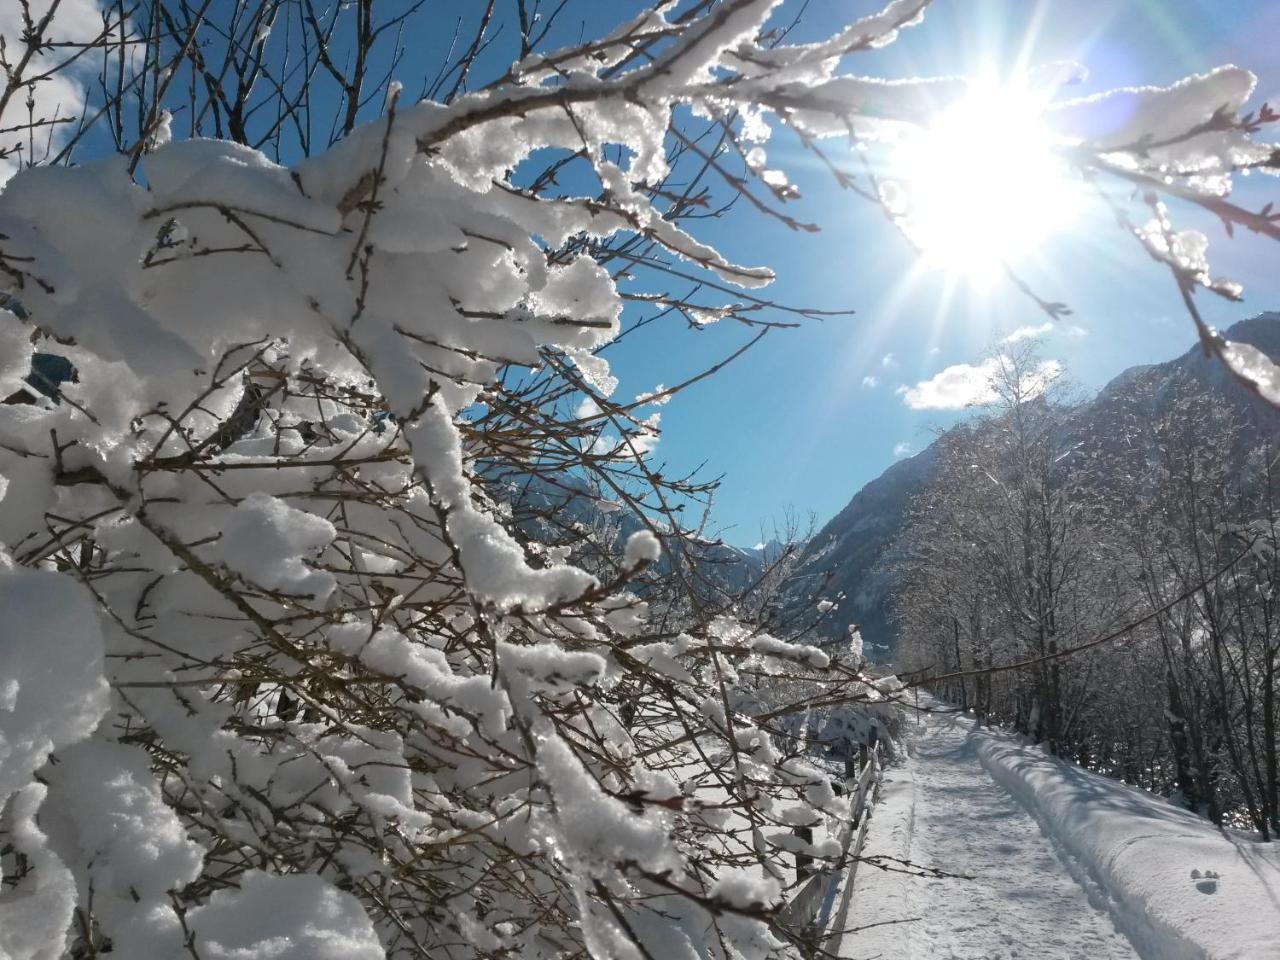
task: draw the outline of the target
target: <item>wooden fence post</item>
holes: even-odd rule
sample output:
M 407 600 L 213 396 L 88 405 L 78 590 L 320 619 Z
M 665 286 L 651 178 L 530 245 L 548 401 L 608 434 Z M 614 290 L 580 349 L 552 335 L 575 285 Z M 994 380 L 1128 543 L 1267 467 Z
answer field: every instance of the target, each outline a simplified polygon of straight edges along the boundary
M 852 896 L 858 862 L 866 840 L 871 808 L 875 803 L 879 784 L 880 762 L 878 726 L 870 730 L 864 743 L 858 745 L 859 770 L 854 774 L 854 756 L 851 745 L 845 759 L 846 780 L 844 793 L 848 796 L 850 817 L 840 832 L 840 858 L 833 864 L 815 865 L 813 856 L 798 851 L 795 855 L 799 889 L 782 908 L 780 918 L 783 923 L 802 933 L 805 939 L 801 944 L 804 957 L 835 956 L 842 937 L 842 929 L 829 930 L 830 916 L 846 917 Z M 793 834 L 807 843 L 812 843 L 812 827 L 793 827 Z M 835 894 L 843 877 L 844 888 L 837 904 Z
M 809 854 L 799 852 L 795 853 L 797 880 L 803 880 L 814 872 L 813 859 Z M 795 826 L 793 830 L 794 835 L 807 843 L 812 844 L 813 838 L 813 831 L 811 826 Z

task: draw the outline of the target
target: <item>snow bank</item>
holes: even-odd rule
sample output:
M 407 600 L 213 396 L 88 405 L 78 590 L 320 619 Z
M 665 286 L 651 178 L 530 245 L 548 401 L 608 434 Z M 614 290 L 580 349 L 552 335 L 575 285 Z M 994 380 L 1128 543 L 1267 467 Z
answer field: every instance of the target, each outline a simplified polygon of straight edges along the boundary
M 1262 844 L 1220 829 L 1148 793 L 1082 770 L 1012 736 L 979 729 L 973 733 L 982 766 L 1035 816 L 1044 831 L 1082 864 L 1110 895 L 1110 907 L 1118 923 L 1143 955 L 1154 960 L 1259 960 L 1280 956 L 1280 847 Z

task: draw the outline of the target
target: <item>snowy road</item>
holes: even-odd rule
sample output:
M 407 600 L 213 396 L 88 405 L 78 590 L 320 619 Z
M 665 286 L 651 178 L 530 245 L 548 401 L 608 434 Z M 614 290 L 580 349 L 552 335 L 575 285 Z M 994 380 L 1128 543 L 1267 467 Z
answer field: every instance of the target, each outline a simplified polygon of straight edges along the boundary
M 1062 858 L 1031 816 L 986 773 L 967 738 L 973 721 L 966 717 L 933 715 L 921 735 L 916 757 L 887 775 L 882 803 L 876 812 L 866 853 L 901 857 L 941 871 L 971 875 L 973 879 L 921 879 L 860 867 L 847 926 L 882 925 L 844 935 L 839 950 L 840 957 L 911 960 L 1134 960 L 1138 954 L 1072 873 L 1083 874 Z

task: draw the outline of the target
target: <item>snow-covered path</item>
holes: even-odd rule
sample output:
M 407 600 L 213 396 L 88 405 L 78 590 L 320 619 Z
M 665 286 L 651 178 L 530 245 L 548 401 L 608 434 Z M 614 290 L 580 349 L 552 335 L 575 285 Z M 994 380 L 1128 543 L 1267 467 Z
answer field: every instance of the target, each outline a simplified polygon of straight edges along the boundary
M 847 926 L 882 925 L 843 936 L 839 951 L 840 957 L 912 960 L 1132 960 L 1139 955 L 1073 875 L 1085 875 L 1062 857 L 1031 816 L 984 770 L 969 739 L 973 719 L 955 715 L 932 715 L 918 742 L 917 756 L 887 775 L 883 800 L 876 812 L 866 853 L 902 857 L 916 864 L 950 873 L 967 874 L 973 879 L 927 879 L 884 873 L 865 864 L 860 868 Z

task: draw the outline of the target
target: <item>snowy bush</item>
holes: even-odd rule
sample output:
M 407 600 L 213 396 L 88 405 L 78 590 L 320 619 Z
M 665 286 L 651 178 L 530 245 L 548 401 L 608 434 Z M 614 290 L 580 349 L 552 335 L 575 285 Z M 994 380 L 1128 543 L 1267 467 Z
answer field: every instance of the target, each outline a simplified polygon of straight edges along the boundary
M 676 113 L 720 136 L 710 170 L 739 155 L 753 181 L 728 179 L 734 192 L 789 202 L 795 191 L 761 160 L 771 125 L 791 128 L 808 144 L 836 134 L 878 144 L 926 118 L 931 97 L 957 96 L 961 81 L 893 83 L 839 73 L 840 57 L 881 45 L 921 17 L 923 0 L 902 0 L 819 43 L 787 45 L 763 29 L 775 0 L 734 0 L 655 10 L 572 49 L 535 53 L 536 27 L 523 25 L 520 61 L 489 87 L 465 93 L 465 55 L 421 103 L 309 46 L 310 67 L 336 76 L 342 91 L 330 146 L 304 132 L 296 76 L 261 67 L 282 21 L 329 36 L 284 4 L 240 5 L 212 43 L 184 5 L 121 23 L 112 11 L 79 49 L 102 51 L 103 76 L 121 79 L 67 131 L 21 101 L 42 82 L 28 57 L 7 62 L 0 120 L 25 125 L 25 149 L 4 147 L 17 172 L 0 193 L 0 281 L 3 285 L 0 432 L 0 588 L 5 616 L 0 666 L 0 954 L 23 960 L 64 955 L 175 958 L 450 956 L 753 957 L 786 955 L 798 936 L 777 921 L 791 827 L 842 813 L 824 773 L 774 746 L 767 726 L 804 703 L 752 717 L 742 690 L 790 661 L 825 671 L 824 703 L 867 696 L 857 672 L 743 623 L 691 585 L 694 535 L 669 497 L 699 492 L 648 467 L 663 390 L 629 403 L 611 400 L 615 382 L 598 351 L 617 336 L 625 299 L 752 326 L 768 303 L 747 292 L 772 280 L 767 267 L 732 264 L 678 222 L 703 203 L 672 191 L 671 164 L 704 150 L 672 120 Z M 1122 131 L 1088 127 L 1115 114 L 1113 101 L 1083 101 L 1059 109 L 1076 165 L 1158 183 L 1217 204 L 1229 170 L 1263 162 L 1238 112 L 1253 82 L 1232 68 L 1170 89 L 1121 92 L 1135 107 Z M 536 542 L 501 477 L 572 483 L 632 512 L 639 528 L 622 543 Z M 693 274 L 732 300 L 712 307 L 629 280 L 655 262 L 669 278 Z M 1200 245 L 1142 235 L 1183 281 L 1208 281 Z M 33 352 L 69 359 L 79 378 L 35 395 L 26 379 Z M 57 4 L 34 8 L 10 49 L 57 40 Z M 358 18 L 357 53 L 385 33 Z M 65 57 L 58 77 L 75 84 L 84 63 Z M 71 166 L 99 139 L 112 155 Z M 571 164 L 576 192 L 557 188 L 556 172 Z M 254 84 L 279 96 L 264 114 Z M 230 73 L 209 64 L 222 47 Z

